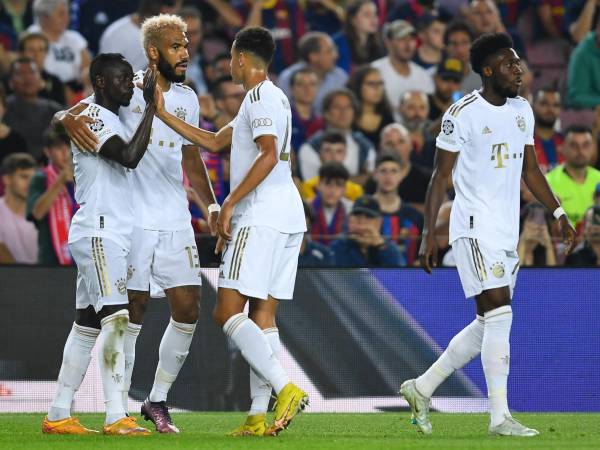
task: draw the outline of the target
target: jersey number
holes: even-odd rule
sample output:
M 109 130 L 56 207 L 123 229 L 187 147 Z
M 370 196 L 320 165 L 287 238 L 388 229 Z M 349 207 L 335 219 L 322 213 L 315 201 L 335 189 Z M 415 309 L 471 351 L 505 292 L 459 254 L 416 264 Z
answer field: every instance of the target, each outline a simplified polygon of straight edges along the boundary
M 282 161 L 287 161 L 291 164 L 290 151 L 286 152 L 289 134 L 289 122 L 286 122 L 286 130 L 285 135 L 280 153 L 280 155 L 279 159 Z M 291 151 L 291 147 L 290 145 L 290 149 Z

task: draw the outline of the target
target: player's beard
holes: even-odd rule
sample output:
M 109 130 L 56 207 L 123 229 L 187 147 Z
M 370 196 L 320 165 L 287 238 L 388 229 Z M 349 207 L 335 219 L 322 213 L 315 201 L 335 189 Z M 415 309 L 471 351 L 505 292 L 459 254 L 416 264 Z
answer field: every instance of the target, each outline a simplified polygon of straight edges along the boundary
M 158 52 L 159 56 L 157 64 L 157 68 L 160 74 L 166 79 L 171 82 L 180 83 L 185 81 L 186 76 L 185 72 L 181 75 L 176 75 L 175 68 L 171 66 L 163 56 L 159 50 Z
M 501 96 L 507 98 L 513 98 L 517 97 L 519 93 L 519 89 L 512 90 L 511 88 L 500 85 L 501 84 L 497 82 L 493 82 L 493 87 L 496 92 Z

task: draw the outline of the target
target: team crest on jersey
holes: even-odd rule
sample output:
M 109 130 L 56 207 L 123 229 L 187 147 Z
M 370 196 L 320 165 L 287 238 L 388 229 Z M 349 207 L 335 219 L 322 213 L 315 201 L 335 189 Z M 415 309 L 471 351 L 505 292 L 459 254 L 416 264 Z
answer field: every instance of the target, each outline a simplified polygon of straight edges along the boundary
M 96 133 L 97 133 L 103 129 L 104 128 L 104 124 L 102 120 L 97 118 L 96 118 L 94 123 L 90 124 L 89 125 L 90 130 Z
M 516 117 L 517 125 L 520 131 L 525 132 L 526 128 L 526 125 L 525 120 L 522 116 L 518 116 Z
M 505 265 L 501 262 L 497 262 L 492 265 L 491 270 L 493 274 L 496 278 L 501 278 L 504 276 L 505 272 Z
M 115 285 L 119 293 L 119 294 L 124 295 L 127 293 L 126 282 L 127 281 L 123 278 L 121 278 L 116 281 Z
M 175 109 L 175 116 L 182 120 L 185 120 L 187 113 L 186 109 L 182 107 L 179 107 Z
M 449 120 L 445 120 L 442 125 L 442 130 L 444 134 L 449 135 L 454 131 L 454 127 L 453 123 Z

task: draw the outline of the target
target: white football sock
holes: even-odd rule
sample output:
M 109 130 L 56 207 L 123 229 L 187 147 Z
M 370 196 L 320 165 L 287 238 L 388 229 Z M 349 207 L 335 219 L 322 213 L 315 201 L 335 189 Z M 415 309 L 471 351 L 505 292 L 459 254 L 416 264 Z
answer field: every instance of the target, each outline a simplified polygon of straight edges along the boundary
M 266 414 L 272 390 L 272 386 L 266 381 L 258 375 L 256 371 L 250 367 L 250 390 L 252 402 L 248 415 L 253 415 Z M 275 327 L 262 330 L 267 339 L 275 357 L 277 358 L 281 346 L 279 336 L 278 329 Z
M 141 325 L 132 323 L 130 322 L 125 333 L 124 340 L 125 371 L 124 387 L 123 394 L 123 406 L 127 414 L 128 411 L 128 401 L 132 375 L 135 359 L 135 348 L 137 339 L 141 329 Z
M 166 401 L 168 393 L 180 370 L 187 357 L 194 333 L 196 327 L 196 323 L 190 324 L 177 322 L 171 318 L 160 344 L 159 351 L 159 360 L 154 383 L 148 399 L 152 402 L 157 402 Z
M 122 309 L 102 319 L 101 324 L 102 328 L 100 336 L 101 341 L 98 351 L 98 360 L 104 391 L 106 410 L 106 415 L 105 424 L 111 424 L 126 416 L 122 400 L 123 396 L 125 368 L 124 345 L 124 337 L 129 320 L 129 314 L 127 309 Z
M 451 340 L 447 348 L 425 373 L 416 379 L 416 389 L 423 395 L 427 397 L 431 397 L 434 391 L 455 371 L 463 367 L 481 352 L 481 348 L 484 332 L 484 318 L 478 315 L 475 320 L 468 325 Z
M 224 332 L 232 339 L 241 351 L 243 356 L 250 365 L 259 375 L 270 383 L 278 394 L 289 381 L 289 377 L 285 372 L 273 352 L 265 335 L 259 327 L 243 313 L 238 313 L 229 318 L 223 327 Z
M 79 388 L 84 378 L 91 359 L 91 352 L 97 337 L 100 333 L 100 330 L 79 325 L 74 323 L 71 331 L 66 341 L 64 349 L 62 363 L 57 382 L 57 389 L 50 409 L 48 415 L 48 420 L 53 421 L 61 420 L 70 417 L 70 412 L 73 399 L 75 393 Z
M 491 418 L 491 426 L 495 426 L 504 421 L 505 415 L 510 416 L 507 400 L 507 380 L 509 373 L 510 347 L 509 339 L 512 321 L 512 311 L 511 306 L 507 305 L 485 313 L 485 325 L 481 353 L 482 363 L 487 385 Z

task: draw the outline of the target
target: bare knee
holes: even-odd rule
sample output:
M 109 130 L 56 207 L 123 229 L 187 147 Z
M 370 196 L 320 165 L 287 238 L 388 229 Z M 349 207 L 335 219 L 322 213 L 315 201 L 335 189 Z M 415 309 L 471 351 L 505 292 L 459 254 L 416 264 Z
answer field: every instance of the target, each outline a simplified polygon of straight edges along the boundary
M 128 309 L 129 309 L 130 322 L 136 324 L 141 325 L 146 312 L 149 300 L 149 293 L 144 291 L 135 291 L 129 290 L 128 293 L 129 305 Z
M 183 286 L 165 290 L 165 292 L 169 300 L 171 311 L 171 316 L 175 322 L 192 324 L 197 322 L 199 316 L 200 292 L 199 286 Z
M 276 325 L 275 318 L 274 314 L 269 311 L 250 311 L 249 317 L 259 328 L 263 330 L 269 328 L 275 327 Z

